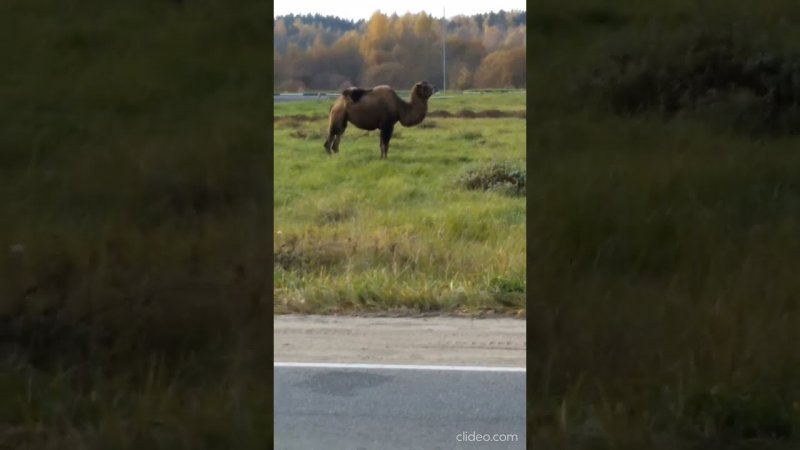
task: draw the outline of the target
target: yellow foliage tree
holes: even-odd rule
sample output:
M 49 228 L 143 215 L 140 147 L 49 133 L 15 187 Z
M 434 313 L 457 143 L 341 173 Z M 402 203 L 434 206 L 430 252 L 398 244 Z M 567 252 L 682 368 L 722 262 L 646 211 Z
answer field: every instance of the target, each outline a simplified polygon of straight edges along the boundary
M 470 70 L 466 66 L 462 66 L 458 74 L 458 77 L 456 83 L 456 89 L 461 90 L 467 89 L 467 88 L 471 87 L 472 83 L 472 74 Z
M 430 16 L 423 12 L 418 15 L 415 24 L 414 29 L 416 36 L 420 39 L 427 39 L 432 36 L 433 26 L 433 21 Z
M 293 16 L 275 19 L 275 86 L 315 89 L 334 89 L 347 84 L 369 86 L 379 84 L 392 84 L 403 90 L 421 78 L 439 84 L 443 76 L 442 63 L 442 34 L 445 30 L 441 21 L 425 13 L 388 16 L 376 10 L 365 24 L 349 24 L 340 19 Z M 461 90 L 475 87 L 523 87 L 525 83 L 525 29 L 524 20 L 517 26 L 518 16 L 507 15 L 459 16 L 447 21 L 447 85 Z
M 379 11 L 375 11 L 367 23 L 365 35 L 361 41 L 360 50 L 365 62 L 369 66 L 376 65 L 382 63 L 381 56 L 384 52 L 389 50 L 384 48 L 390 36 L 390 23 L 388 17 Z
M 491 53 L 484 59 L 475 75 L 475 83 L 476 87 L 486 88 L 497 87 L 513 87 L 520 88 L 525 87 L 526 73 L 526 57 L 524 48 L 516 48 L 509 50 L 501 50 Z

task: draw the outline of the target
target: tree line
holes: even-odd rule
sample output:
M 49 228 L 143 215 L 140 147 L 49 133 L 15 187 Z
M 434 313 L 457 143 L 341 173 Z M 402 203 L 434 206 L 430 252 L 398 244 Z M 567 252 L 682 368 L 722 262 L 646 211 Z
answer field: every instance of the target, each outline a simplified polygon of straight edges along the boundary
M 277 17 L 274 21 L 274 89 L 281 91 L 301 91 L 309 89 L 336 90 L 352 85 L 365 86 L 388 84 L 404 90 L 418 80 L 428 80 L 441 88 L 445 69 L 448 89 L 499 88 L 523 88 L 526 80 L 526 12 L 500 11 L 470 16 L 457 16 L 444 21 L 424 13 L 401 15 L 387 15 L 377 11 L 367 20 L 353 21 L 330 16 L 312 15 L 290 15 Z M 445 52 L 446 70 L 443 65 L 443 32 L 445 37 Z

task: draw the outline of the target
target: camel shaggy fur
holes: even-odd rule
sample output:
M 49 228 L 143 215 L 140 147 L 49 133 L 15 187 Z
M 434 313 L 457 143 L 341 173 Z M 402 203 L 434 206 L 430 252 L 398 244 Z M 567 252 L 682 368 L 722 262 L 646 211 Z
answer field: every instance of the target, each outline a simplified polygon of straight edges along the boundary
M 393 133 L 394 126 L 398 121 L 404 126 L 409 127 L 419 124 L 425 118 L 427 111 L 427 101 L 437 90 L 426 81 L 420 81 L 414 85 L 411 91 L 410 102 L 404 102 L 390 86 L 377 86 L 371 89 L 352 87 L 344 90 L 341 95 L 330 109 L 328 135 L 323 147 L 328 154 L 338 153 L 339 142 L 346 128 L 348 122 L 363 130 L 380 130 L 380 137 L 381 159 L 387 158 L 389 143 Z

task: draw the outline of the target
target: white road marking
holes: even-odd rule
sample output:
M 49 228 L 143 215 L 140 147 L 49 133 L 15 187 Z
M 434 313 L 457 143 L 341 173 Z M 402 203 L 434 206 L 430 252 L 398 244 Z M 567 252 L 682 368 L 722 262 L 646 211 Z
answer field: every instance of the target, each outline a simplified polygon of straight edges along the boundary
M 382 370 L 418 370 L 441 371 L 493 372 L 526 372 L 526 368 L 522 367 L 497 367 L 475 366 L 430 365 L 411 365 L 389 364 L 342 363 L 325 363 L 303 362 L 274 362 L 274 368 L 318 368 L 341 369 Z

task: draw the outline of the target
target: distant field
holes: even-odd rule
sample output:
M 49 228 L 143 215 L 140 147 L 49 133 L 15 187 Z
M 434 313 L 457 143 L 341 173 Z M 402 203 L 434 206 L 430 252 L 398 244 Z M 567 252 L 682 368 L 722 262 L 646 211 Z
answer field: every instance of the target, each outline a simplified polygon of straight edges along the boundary
M 429 117 L 419 126 L 411 128 L 396 127 L 387 161 L 379 160 L 378 134 L 348 126 L 337 155 L 330 157 L 323 150 L 330 100 L 276 104 L 274 128 L 275 312 L 314 312 L 318 313 L 380 311 L 466 313 L 492 312 L 522 315 L 525 310 L 525 188 L 506 183 L 487 190 L 469 190 L 466 185 L 467 177 L 491 177 L 493 163 L 524 180 L 525 160 L 525 120 L 518 117 L 485 118 Z M 505 93 L 432 98 L 429 103 L 430 111 L 525 111 L 525 96 Z

